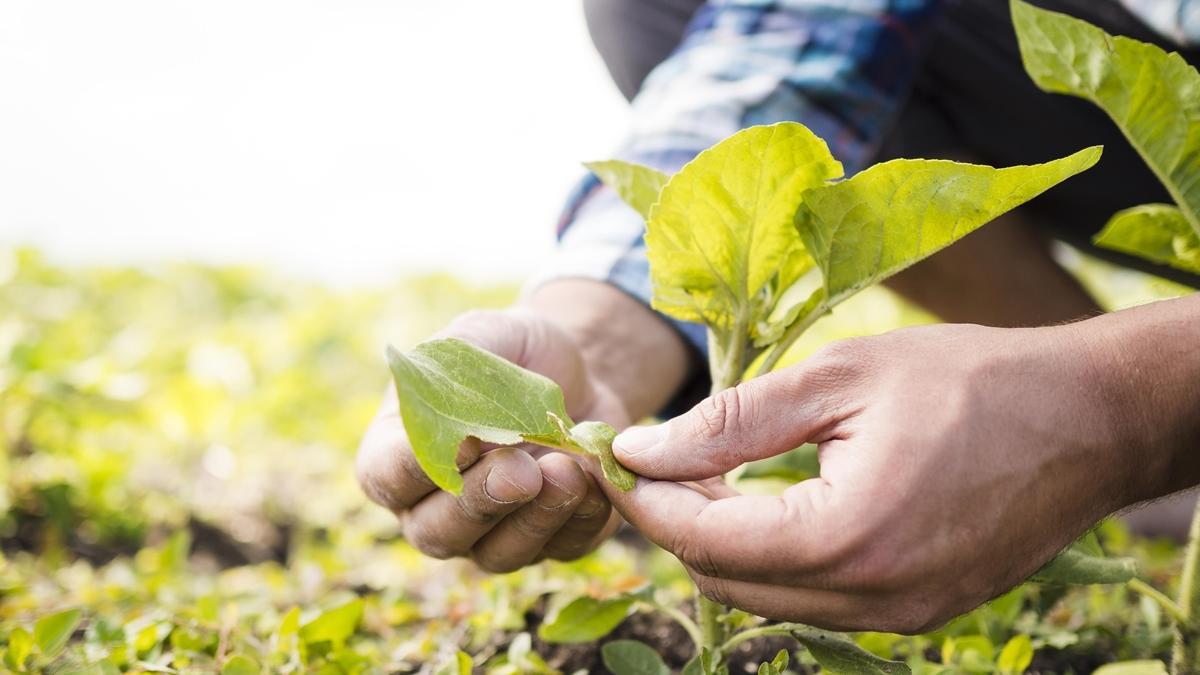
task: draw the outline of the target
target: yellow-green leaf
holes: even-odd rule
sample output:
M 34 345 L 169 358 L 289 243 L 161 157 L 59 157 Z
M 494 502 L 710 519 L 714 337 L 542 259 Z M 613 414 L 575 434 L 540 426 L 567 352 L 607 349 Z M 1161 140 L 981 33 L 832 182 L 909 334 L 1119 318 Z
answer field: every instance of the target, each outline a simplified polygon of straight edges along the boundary
M 679 319 L 703 322 L 715 329 L 728 328 L 735 320 L 752 321 L 751 308 L 755 298 L 773 282 L 779 295 L 790 279 L 780 279 L 780 270 L 793 281 L 805 270 L 805 255 L 790 223 L 802 193 L 844 173 L 841 166 L 831 155 L 825 143 L 801 124 L 787 122 L 744 129 L 705 151 L 668 180 L 650 214 L 646 238 L 654 294 L 653 307 Z
M 425 342 L 405 354 L 389 347 L 388 358 L 398 392 L 401 415 L 418 463 L 436 485 L 458 495 L 463 485 L 455 460 L 463 440 L 471 436 L 487 442 L 510 445 L 526 441 L 541 441 L 561 445 L 566 441 L 549 414 L 568 420 L 562 391 L 556 384 L 544 376 L 525 370 L 498 356 L 458 339 L 443 339 Z
M 32 652 L 34 641 L 29 632 L 20 627 L 15 627 L 8 636 L 8 644 L 4 656 L 4 664 L 13 670 L 23 672 L 27 661 Z
M 344 604 L 326 611 L 304 625 L 300 628 L 299 635 L 302 641 L 307 645 L 313 645 L 326 641 L 336 648 L 341 646 L 354 632 L 363 615 L 363 603 L 361 599 L 354 599 Z
M 229 658 L 222 667 L 221 671 L 221 675 L 259 675 L 261 672 L 261 667 L 251 658 L 245 655 L 237 654 Z
M 655 169 L 634 163 L 620 160 L 607 160 L 588 163 L 584 165 L 598 176 L 601 181 L 617 192 L 620 197 L 640 214 L 645 220 L 649 220 L 651 208 L 658 200 L 660 192 L 669 179 L 667 175 Z
M 617 432 L 602 422 L 585 422 L 574 426 L 566 412 L 563 392 L 557 384 L 542 375 L 523 369 L 494 354 L 456 338 L 427 341 L 405 354 L 389 348 L 388 357 L 398 394 L 401 417 L 417 461 L 433 482 L 443 489 L 459 495 L 463 484 L 455 460 L 461 443 L 468 437 L 508 445 L 526 441 L 597 457 L 607 479 L 625 492 L 632 489 L 636 477 L 617 462 L 610 447 Z
M 997 661 L 997 665 L 1003 675 L 1018 675 L 1025 672 L 1031 663 L 1034 655 L 1034 650 L 1030 636 L 1022 634 L 1014 637 L 1008 641 L 1002 649 Z
M 576 643 L 593 641 L 605 636 L 626 618 L 635 601 L 631 596 L 621 596 L 602 600 L 585 596 L 577 598 L 564 606 L 539 627 L 538 632 L 540 638 L 548 642 L 559 643 Z
M 82 612 L 78 609 L 70 609 L 41 618 L 35 624 L 33 635 L 34 641 L 43 655 L 52 658 L 58 655 L 67 643 L 82 619 Z
M 1020 0 L 1012 0 L 1012 14 L 1025 67 L 1037 85 L 1045 91 L 1075 96 L 1094 102 L 1111 117 L 1163 183 L 1194 231 L 1200 236 L 1200 75 L 1179 55 L 1130 38 L 1115 37 L 1090 24 L 1067 15 L 1040 9 Z
M 1093 166 L 1102 154 L 1100 147 L 1092 147 L 1058 160 L 1038 165 L 997 168 L 937 160 L 895 160 L 874 166 L 848 180 L 807 192 L 796 214 L 796 225 L 803 241 L 825 276 L 826 307 L 834 306 L 861 289 L 881 281 L 949 245 L 1006 212 L 1030 200 L 1056 184 Z
M 1182 211 L 1174 206 L 1158 204 L 1150 204 L 1127 209 L 1116 214 L 1095 238 L 1096 244 L 1114 250 L 1138 256 L 1185 271 L 1200 274 L 1200 237 L 1188 222 Z
M 1168 675 L 1168 669 L 1162 661 L 1156 660 L 1142 660 L 1138 661 L 1131 661 L 1119 662 L 1105 665 L 1094 671 L 1093 675 Z

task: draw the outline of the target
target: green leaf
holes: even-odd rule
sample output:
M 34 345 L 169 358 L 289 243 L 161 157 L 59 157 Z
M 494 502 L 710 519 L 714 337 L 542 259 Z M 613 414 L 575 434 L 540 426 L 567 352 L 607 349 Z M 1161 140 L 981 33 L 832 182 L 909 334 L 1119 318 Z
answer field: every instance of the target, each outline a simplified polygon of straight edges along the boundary
M 33 639 L 29 632 L 20 627 L 15 627 L 8 636 L 8 645 L 4 655 L 4 662 L 10 669 L 23 672 L 27 661 L 32 652 L 33 644 Z
M 575 599 L 559 610 L 538 628 L 538 635 L 545 641 L 555 643 L 577 643 L 594 641 L 608 634 L 625 619 L 634 603 L 634 599 L 626 596 L 620 596 L 610 599 L 600 600 L 585 596 Z
M 1106 248 L 1134 255 L 1192 273 L 1200 273 L 1200 236 L 1194 231 L 1181 210 L 1173 206 L 1158 204 L 1149 204 L 1128 209 L 1117 213 L 1094 239 L 1095 243 Z
M 1094 671 L 1092 675 L 1168 675 L 1168 669 L 1162 661 L 1154 660 L 1141 660 L 1112 663 L 1101 667 Z
M 781 649 L 777 654 L 772 661 L 761 663 L 758 669 L 758 675 L 783 675 L 787 667 L 789 660 L 788 649 Z
M 405 354 L 389 347 L 388 358 L 397 389 L 401 416 L 417 462 L 435 484 L 449 492 L 460 495 L 463 483 L 455 461 L 462 442 L 470 436 L 487 442 L 510 445 L 525 441 L 597 457 L 607 479 L 623 490 L 632 489 L 636 477 L 617 462 L 610 447 L 616 431 L 601 422 L 586 422 L 573 426 L 566 412 L 563 392 L 557 384 L 544 376 L 524 369 L 492 353 L 458 339 L 441 339 L 424 342 Z
M 792 635 L 805 646 L 823 670 L 839 675 L 910 674 L 911 670 L 905 663 L 882 659 L 860 648 L 847 636 L 817 629 L 804 627 L 792 629 Z
M 83 615 L 79 609 L 70 609 L 41 618 L 35 624 L 33 638 L 41 653 L 46 657 L 53 658 L 64 648 L 81 621 Z
M 1122 37 L 1115 37 L 1083 21 L 1058 13 L 1040 9 L 1020 0 L 1012 0 L 1012 14 L 1025 67 L 1036 84 L 1045 91 L 1076 96 L 1095 103 L 1111 117 L 1168 190 L 1194 232 L 1200 234 L 1200 75 L 1181 57 L 1153 45 Z
M 601 654 L 603 662 L 608 671 L 614 675 L 669 675 L 670 671 L 656 651 L 644 643 L 633 640 L 618 640 L 602 645 Z
M 596 162 L 584 163 L 586 167 L 597 175 L 601 181 L 617 192 L 621 198 L 639 213 L 645 220 L 649 220 L 651 208 L 658 200 L 660 192 L 669 179 L 667 175 L 653 168 L 619 160 L 608 160 Z
M 245 655 L 238 654 L 229 658 L 222 667 L 220 671 L 221 675 L 259 675 L 261 672 L 261 667 L 251 658 Z
M 1031 638 L 1027 635 L 1022 634 L 1014 637 L 1008 641 L 1002 649 L 997 661 L 997 665 L 1003 675 L 1018 675 L 1026 670 L 1032 662 L 1034 651 Z
M 757 296 L 764 292 L 776 298 L 812 264 L 791 228 L 792 216 L 804 192 L 844 173 L 824 142 L 801 124 L 786 122 L 745 129 L 703 152 L 667 181 L 649 215 L 646 238 L 656 309 L 682 320 L 700 321 L 717 330 L 727 329 L 739 321 L 749 324 Z
M 300 628 L 299 635 L 302 641 L 307 645 L 313 645 L 323 642 L 327 642 L 335 648 L 340 647 L 354 632 L 363 614 L 363 600 L 355 599 L 344 604 L 326 611 L 304 625 Z
M 601 422 L 584 421 L 576 425 L 567 432 L 570 441 L 587 453 L 597 458 L 606 480 L 623 491 L 628 492 L 634 488 L 636 481 L 636 475 L 623 466 L 616 460 L 612 447 L 617 432 L 609 425 Z
M 861 289 L 881 281 L 944 248 L 997 217 L 1035 197 L 1056 184 L 1093 166 L 1102 154 L 1100 147 L 1092 147 L 1058 160 L 1039 165 L 996 168 L 938 160 L 896 160 L 873 166 L 850 179 L 807 192 L 796 214 L 796 225 L 806 246 L 824 275 L 826 295 L 823 304 L 829 309 Z
M 1029 580 L 1034 582 L 1057 585 L 1123 584 L 1137 575 L 1137 564 L 1132 558 L 1108 558 L 1096 554 L 1098 544 L 1093 544 L 1094 539 L 1085 538 L 1074 543 L 1039 570 Z

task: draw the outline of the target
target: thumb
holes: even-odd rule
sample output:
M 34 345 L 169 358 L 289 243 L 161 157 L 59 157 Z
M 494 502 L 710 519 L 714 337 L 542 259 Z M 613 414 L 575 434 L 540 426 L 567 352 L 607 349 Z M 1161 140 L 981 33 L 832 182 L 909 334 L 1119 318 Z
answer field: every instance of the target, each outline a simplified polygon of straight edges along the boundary
M 827 411 L 838 407 L 825 403 L 834 392 L 816 390 L 812 385 L 814 380 L 805 376 L 798 366 L 759 377 L 708 397 L 685 414 L 659 425 L 629 428 L 614 440 L 613 449 L 618 460 L 635 472 L 650 478 L 677 481 L 700 480 L 720 475 L 748 462 L 781 454 L 819 436 L 836 421 Z

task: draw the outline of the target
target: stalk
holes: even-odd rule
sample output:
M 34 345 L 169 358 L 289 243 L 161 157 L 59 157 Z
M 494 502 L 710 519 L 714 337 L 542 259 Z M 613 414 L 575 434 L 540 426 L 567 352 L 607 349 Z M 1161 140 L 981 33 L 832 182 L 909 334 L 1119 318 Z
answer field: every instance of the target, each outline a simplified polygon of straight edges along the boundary
M 709 366 L 712 385 L 710 393 L 714 395 L 739 383 L 745 372 L 747 356 L 747 321 L 738 319 L 730 332 L 720 336 L 710 328 L 708 332 L 709 356 Z M 729 610 L 725 606 L 708 599 L 696 591 L 696 613 L 701 635 L 701 649 L 706 648 L 721 660 L 720 650 L 727 638 L 727 630 L 721 619 Z
M 1175 621 L 1175 640 L 1172 659 L 1172 672 L 1176 675 L 1200 673 L 1200 623 L 1196 620 L 1200 615 L 1200 499 L 1198 499 L 1196 509 L 1193 513 L 1177 604 L 1183 612 L 1183 621 Z

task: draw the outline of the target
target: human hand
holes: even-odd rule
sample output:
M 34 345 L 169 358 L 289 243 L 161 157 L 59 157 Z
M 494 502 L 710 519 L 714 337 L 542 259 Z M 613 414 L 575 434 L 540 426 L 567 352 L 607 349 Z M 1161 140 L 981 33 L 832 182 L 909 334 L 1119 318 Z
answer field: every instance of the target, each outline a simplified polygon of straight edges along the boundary
M 842 630 L 927 631 L 1017 585 L 1098 520 L 1117 509 L 1161 493 L 1165 462 L 1127 449 L 1138 446 L 1137 427 L 1114 409 L 1123 382 L 1097 359 L 1097 343 L 1084 324 L 1051 328 L 999 329 L 957 325 L 923 327 L 836 343 L 796 366 L 758 378 L 710 398 L 668 424 L 627 430 L 613 444 L 618 460 L 645 477 L 631 494 L 609 493 L 619 512 L 651 539 L 680 558 L 706 597 L 764 616 Z M 793 485 L 780 496 L 744 496 L 710 480 L 701 489 L 676 482 L 712 479 L 746 462 L 779 454 L 807 442 L 820 444 L 821 476 Z
M 394 387 L 389 387 L 380 410 L 361 442 L 356 466 L 358 478 L 368 497 L 393 511 L 401 520 L 405 538 L 418 549 L 434 558 L 468 556 L 489 572 L 509 572 L 544 558 L 573 559 L 590 551 L 619 525 L 620 520 L 601 490 L 573 455 L 528 445 L 515 448 L 487 446 L 469 438 L 463 445 L 457 460 L 465 482 L 461 497 L 437 489 L 418 465 L 404 431 Z M 462 315 L 436 336 L 461 338 L 557 382 L 563 390 L 568 412 L 573 418 L 604 421 L 619 429 L 629 424 L 626 411 L 611 391 L 590 375 L 576 343 L 563 329 L 530 310 L 521 308 L 502 311 L 477 311 Z

